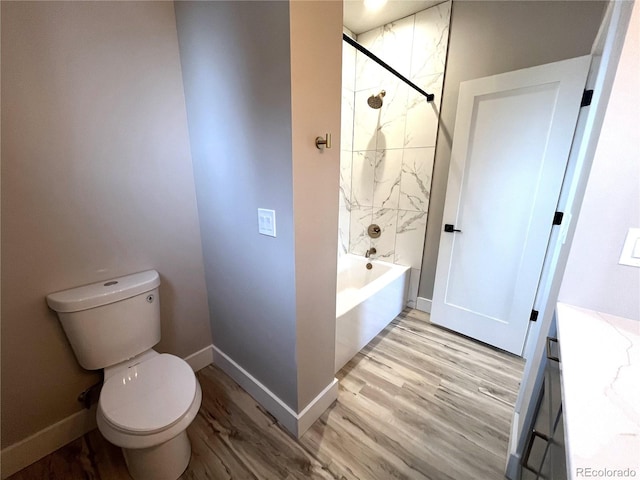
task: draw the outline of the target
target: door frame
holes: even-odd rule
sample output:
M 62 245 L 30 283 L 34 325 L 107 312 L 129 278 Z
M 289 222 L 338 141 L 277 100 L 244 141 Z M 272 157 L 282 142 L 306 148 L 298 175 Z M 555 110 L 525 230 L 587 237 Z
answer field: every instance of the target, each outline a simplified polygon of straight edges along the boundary
M 525 433 L 530 428 L 536 403 L 533 394 L 540 385 L 540 378 L 537 374 L 546 358 L 544 354 L 545 344 L 538 339 L 546 337 L 551 326 L 562 280 L 593 161 L 620 57 L 633 8 L 634 2 L 613 0 L 609 2 L 597 37 L 591 51 L 593 57 L 586 88 L 594 90 L 591 105 L 580 112 L 568 165 L 560 195 L 558 210 L 565 212 L 561 228 L 553 229 L 534 305 L 539 312 L 538 321 L 530 323 L 525 346 L 526 363 L 512 421 L 506 469 L 507 478 L 518 479 L 518 466 L 527 441 Z

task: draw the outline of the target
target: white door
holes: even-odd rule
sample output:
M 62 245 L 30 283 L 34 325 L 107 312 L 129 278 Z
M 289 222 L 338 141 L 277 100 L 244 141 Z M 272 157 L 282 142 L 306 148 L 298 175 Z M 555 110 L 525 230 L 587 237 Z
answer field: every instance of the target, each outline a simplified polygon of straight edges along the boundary
M 461 83 L 444 211 L 443 231 L 441 235 L 431 316 L 432 322 L 518 355 L 522 352 L 572 141 L 591 58 L 587 56 Z

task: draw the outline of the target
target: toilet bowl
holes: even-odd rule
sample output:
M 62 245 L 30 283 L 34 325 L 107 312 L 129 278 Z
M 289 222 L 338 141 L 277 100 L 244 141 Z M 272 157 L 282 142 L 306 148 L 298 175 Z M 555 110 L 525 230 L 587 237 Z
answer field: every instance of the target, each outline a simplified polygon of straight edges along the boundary
M 97 422 L 99 430 L 106 439 L 115 445 L 121 447 L 131 476 L 136 479 L 173 480 L 180 476 L 188 466 L 191 450 L 186 429 L 196 416 L 202 401 L 201 388 L 191 368 L 184 360 L 169 354 L 160 354 L 152 350 L 105 371 L 105 380 L 98 403 Z
M 104 369 L 104 379 L 97 410 L 97 424 L 102 435 L 113 444 L 121 447 L 131 476 L 136 480 L 176 480 L 186 469 L 190 460 L 191 448 L 186 429 L 196 416 L 202 401 L 201 388 L 189 364 L 174 355 L 157 353 L 151 348 L 160 341 L 159 275 L 154 269 L 47 295 L 47 303 L 57 313 L 66 335 L 81 366 L 89 370 Z

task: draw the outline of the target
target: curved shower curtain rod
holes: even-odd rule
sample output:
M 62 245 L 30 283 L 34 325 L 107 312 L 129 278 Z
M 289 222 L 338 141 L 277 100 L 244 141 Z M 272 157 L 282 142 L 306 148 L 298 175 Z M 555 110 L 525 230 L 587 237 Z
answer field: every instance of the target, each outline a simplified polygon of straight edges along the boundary
M 343 40 L 374 61 L 404 82 L 426 97 L 428 102 L 433 102 L 435 96 L 426 92 L 401 74 L 386 63 L 374 54 L 351 38 L 347 35 L 343 33 Z

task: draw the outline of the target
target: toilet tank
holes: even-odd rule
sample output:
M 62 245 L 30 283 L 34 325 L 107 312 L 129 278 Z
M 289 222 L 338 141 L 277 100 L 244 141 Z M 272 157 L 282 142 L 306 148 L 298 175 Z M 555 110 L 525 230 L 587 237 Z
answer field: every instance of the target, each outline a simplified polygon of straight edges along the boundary
M 49 307 L 56 311 L 66 335 L 81 366 L 89 370 L 104 368 L 126 360 L 152 348 L 161 339 L 160 313 L 158 288 L 160 284 L 159 274 L 154 270 L 150 270 L 50 294 L 46 297 Z

